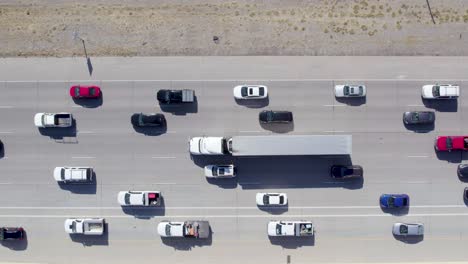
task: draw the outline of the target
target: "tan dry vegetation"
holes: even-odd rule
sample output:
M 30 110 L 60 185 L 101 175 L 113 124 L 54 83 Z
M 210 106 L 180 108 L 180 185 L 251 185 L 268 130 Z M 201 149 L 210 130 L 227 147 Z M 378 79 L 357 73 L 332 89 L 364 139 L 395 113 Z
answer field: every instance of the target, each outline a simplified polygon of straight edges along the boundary
M 201 55 L 316 55 L 319 48 L 324 52 L 333 52 L 325 49 L 333 43 L 337 49 L 341 38 L 348 43 L 360 39 L 372 41 L 381 37 L 401 34 L 408 28 L 425 27 L 432 26 L 426 5 L 414 0 L 404 1 L 359 0 L 347 1 L 287 1 L 270 3 L 262 1 L 254 2 L 212 1 L 208 3 L 168 1 L 149 1 L 121 4 L 117 1 L 84 1 L 84 3 L 51 3 L 47 1 L 8 3 L 0 4 L 0 38 L 6 43 L 0 51 L 0 56 L 71 56 L 83 54 L 81 42 L 73 38 L 75 32 L 86 41 L 88 54 L 92 56 Z M 432 7 L 437 25 L 450 24 L 468 26 L 468 7 L 452 5 Z M 218 36 L 220 40 L 217 44 L 213 42 L 213 36 Z

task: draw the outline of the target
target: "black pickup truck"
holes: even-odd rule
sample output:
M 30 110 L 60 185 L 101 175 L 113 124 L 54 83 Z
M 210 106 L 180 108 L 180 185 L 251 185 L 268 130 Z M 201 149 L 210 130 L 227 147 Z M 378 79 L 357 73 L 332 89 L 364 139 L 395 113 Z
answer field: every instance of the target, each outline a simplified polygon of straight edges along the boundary
M 183 90 L 159 90 L 157 93 L 157 99 L 161 104 L 182 103 L 190 103 L 194 102 L 194 100 L 195 94 L 193 90 L 185 89 Z

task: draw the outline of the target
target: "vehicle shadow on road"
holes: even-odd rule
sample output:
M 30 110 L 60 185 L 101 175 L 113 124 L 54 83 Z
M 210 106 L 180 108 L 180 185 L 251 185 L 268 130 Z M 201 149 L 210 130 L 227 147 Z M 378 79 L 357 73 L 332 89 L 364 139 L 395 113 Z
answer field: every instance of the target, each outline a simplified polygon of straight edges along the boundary
M 273 207 L 263 206 L 257 205 L 258 209 L 267 213 L 268 213 L 272 215 L 280 215 L 287 212 L 289 208 L 288 205 L 284 206 Z
M 27 249 L 28 245 L 27 233 L 28 232 L 24 231 L 24 238 L 21 240 L 9 240 L 1 241 L 0 243 L 2 246 L 14 251 L 23 251 Z
M 77 124 L 75 119 L 73 119 L 72 124 L 72 126 L 67 128 L 38 128 L 40 134 L 44 136 L 47 136 L 55 140 L 63 140 L 63 139 L 68 137 L 72 138 L 76 138 L 77 132 Z
M 165 205 L 164 198 L 165 197 L 161 196 L 161 201 L 159 206 L 149 206 L 151 207 L 143 206 L 124 206 L 122 207 L 122 211 L 126 214 L 134 216 L 135 218 L 142 219 L 150 219 L 157 216 L 164 216 L 165 214 Z
M 279 124 L 268 124 L 260 123 L 260 125 L 263 129 L 268 130 L 275 133 L 285 133 L 292 132 L 294 129 L 294 122 L 289 122 L 291 123 Z
M 280 246 L 283 248 L 290 249 L 294 249 L 305 246 L 314 246 L 315 244 L 315 233 L 313 236 L 307 237 L 275 237 L 269 236 L 269 239 L 271 244 Z
M 72 98 L 75 104 L 79 105 L 85 108 L 96 108 L 102 106 L 104 98 L 104 95 L 101 89 L 101 96 L 97 98 Z
M 428 133 L 434 130 L 435 126 L 434 124 L 420 125 L 413 125 L 405 124 L 403 123 L 405 128 L 408 130 L 412 131 L 416 133 Z
M 409 244 L 416 244 L 422 242 L 424 239 L 424 235 L 418 236 L 405 236 L 393 235 L 395 239 L 404 243 Z
M 433 109 L 440 112 L 457 112 L 458 108 L 458 100 L 456 99 L 436 100 L 431 100 L 423 99 L 422 97 L 422 101 L 425 107 Z
M 173 247 L 175 249 L 173 250 L 189 251 L 196 247 L 200 247 L 211 246 L 212 244 L 212 237 L 213 233 L 210 226 L 210 232 L 208 238 L 204 239 L 190 238 L 184 238 L 180 237 L 174 238 L 165 237 L 161 237 L 162 243 L 167 246 Z
M 190 103 L 167 104 L 159 104 L 162 111 L 164 112 L 171 113 L 174 115 L 185 115 L 189 113 L 198 113 L 198 103 L 197 96 L 194 96 L 194 102 Z
M 166 133 L 167 131 L 167 126 L 157 127 L 141 127 L 133 126 L 134 130 L 138 133 L 143 134 L 146 136 L 159 136 Z
M 407 215 L 409 212 L 409 206 L 401 208 L 385 208 L 381 207 L 382 212 L 390 214 L 394 216 L 400 216 Z
M 345 97 L 335 97 L 336 101 L 340 103 L 345 104 L 349 106 L 360 106 L 365 104 L 366 102 L 366 97 L 349 98 Z
M 75 184 L 77 183 L 72 184 L 68 183 L 58 182 L 58 186 L 63 190 L 66 190 L 76 194 L 89 194 L 91 195 L 96 194 L 97 190 L 97 181 L 96 176 L 94 170 L 93 172 L 93 181 L 89 183 L 83 184 Z
M 268 157 L 238 157 L 235 161 L 235 166 L 243 169 L 238 171 L 237 175 L 239 185 L 244 189 L 290 188 L 338 188 L 357 189 L 362 188 L 364 180 L 363 178 L 341 180 L 335 180 L 330 177 L 330 169 L 332 165 L 338 164 L 347 165 L 352 164 L 350 156 L 270 156 Z
M 90 235 L 74 234 L 70 234 L 70 239 L 74 242 L 81 243 L 84 247 L 91 246 L 108 246 L 109 244 L 109 225 L 106 221 L 104 228 L 104 232 L 103 235 Z
M 225 189 L 233 189 L 237 188 L 238 185 L 236 177 L 232 178 L 222 179 L 206 178 L 206 179 L 209 184 L 217 185 L 219 187 Z
M 269 105 L 269 97 L 262 99 L 235 99 L 235 102 L 239 105 L 250 108 L 261 108 L 265 107 Z
M 463 153 L 460 151 L 454 151 L 450 152 L 444 151 L 440 151 L 434 150 L 436 151 L 436 155 L 439 160 L 444 160 L 451 163 L 461 163 L 463 160 Z M 464 159 L 467 159 L 468 157 L 467 158 Z

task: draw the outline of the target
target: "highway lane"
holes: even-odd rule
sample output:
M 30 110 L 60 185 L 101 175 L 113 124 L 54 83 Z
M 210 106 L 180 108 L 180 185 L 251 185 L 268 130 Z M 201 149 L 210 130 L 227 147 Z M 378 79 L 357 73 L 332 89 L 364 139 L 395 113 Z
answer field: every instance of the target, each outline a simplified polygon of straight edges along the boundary
M 449 105 L 439 105 L 434 130 L 421 134 L 407 129 L 401 123 L 402 111 L 425 108 L 419 94 L 422 81 L 364 81 L 370 91 L 364 104 L 351 106 L 335 100 L 332 91 L 333 81 L 268 82 L 271 94 L 267 107 L 237 105 L 232 96 L 232 87 L 239 82 L 224 81 L 207 82 L 173 82 L 171 87 L 196 89 L 198 107 L 185 114 L 165 114 L 168 121 L 168 132 L 158 136 L 148 136 L 134 131 L 129 122 L 132 112 L 160 112 L 155 96 L 156 90 L 170 86 L 171 82 L 102 82 L 104 97 L 102 104 L 92 108 L 79 107 L 66 95 L 70 82 L 6 83 L 0 99 L 0 119 L 9 121 L 0 124 L 0 136 L 5 145 L 5 157 L 0 160 L 1 179 L 0 186 L 0 220 L 6 224 L 20 223 L 28 229 L 28 250 L 17 251 L 0 248 L 0 254 L 10 261 L 16 256 L 22 260 L 61 263 L 73 255 L 76 262 L 94 256 L 119 263 L 134 259 L 144 261 L 151 255 L 162 261 L 191 262 L 195 253 L 199 262 L 216 262 L 222 256 L 237 259 L 240 252 L 244 262 L 285 262 L 288 254 L 293 262 L 320 261 L 340 261 L 377 261 L 452 260 L 464 260 L 467 256 L 461 245 L 466 242 L 466 225 L 462 224 L 468 213 L 461 196 L 464 185 L 456 176 L 456 165 L 467 158 L 465 154 L 436 155 L 433 148 L 434 137 L 439 134 L 457 134 L 465 131 L 466 96 L 463 91 L 455 113 Z M 335 182 L 327 174 L 330 165 L 344 160 L 304 157 L 268 158 L 223 158 L 189 157 L 187 140 L 192 136 L 204 135 L 217 136 L 271 134 L 277 132 L 294 134 L 321 133 L 349 133 L 353 135 L 353 163 L 362 165 L 365 169 L 364 182 Z M 211 244 L 192 247 L 188 241 L 162 243 L 154 230 L 158 221 L 171 218 L 202 217 L 210 220 L 214 233 Z M 109 218 L 109 232 L 106 243 L 99 239 L 91 244 L 106 244 L 107 251 L 99 246 L 82 247 L 80 241 L 71 241 L 63 230 L 63 217 L 101 214 Z M 312 219 L 318 228 L 313 247 L 308 240 L 302 244 L 295 241 L 270 241 L 266 235 L 267 220 L 283 218 Z M 62 140 L 43 135 L 33 125 L 33 115 L 39 111 L 70 111 L 76 118 L 76 138 L 72 133 Z M 162 190 L 165 200 L 163 210 L 123 212 L 116 204 L 116 193 L 123 189 L 151 189 Z M 61 188 L 53 181 L 52 172 L 54 166 L 67 165 L 92 165 L 96 171 L 97 181 L 95 186 Z M 408 245 L 391 237 L 391 224 L 400 220 L 425 222 L 427 234 L 422 242 Z M 405 192 L 411 195 L 411 207 L 406 216 L 393 216 L 378 209 L 378 196 L 385 192 Z M 214 160 L 232 161 L 240 167 L 238 180 L 222 182 L 207 181 L 203 175 L 202 166 Z M 290 205 L 287 211 L 274 213 L 256 209 L 255 193 L 260 191 L 280 191 L 289 193 Z M 262 109 L 285 109 L 294 111 L 295 122 L 293 127 L 272 127 L 268 130 L 258 124 L 257 115 Z M 333 253 L 337 247 L 344 249 L 340 254 Z M 388 251 L 400 252 L 395 256 L 389 256 Z M 444 248 L 444 253 L 434 249 Z M 47 255 L 54 254 L 53 261 Z M 58 253 L 52 248 L 61 248 Z

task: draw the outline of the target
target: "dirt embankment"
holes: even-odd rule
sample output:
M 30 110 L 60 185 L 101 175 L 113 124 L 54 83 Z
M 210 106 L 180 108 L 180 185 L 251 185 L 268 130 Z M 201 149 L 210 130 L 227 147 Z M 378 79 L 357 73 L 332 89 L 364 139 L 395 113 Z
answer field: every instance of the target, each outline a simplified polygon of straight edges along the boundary
M 83 56 L 83 39 L 89 56 L 156 56 L 179 55 L 468 55 L 468 1 L 460 0 L 430 1 L 432 17 L 426 0 L 387 1 L 381 0 L 320 0 L 302 1 L 297 0 L 281 1 L 222 1 L 218 0 L 198 1 L 154 1 L 146 0 L 124 1 L 111 0 L 97 1 L 84 0 L 77 3 L 56 0 L 30 1 L 5 0 L 0 5 L 0 38 L 3 44 L 0 50 L 0 56 Z

